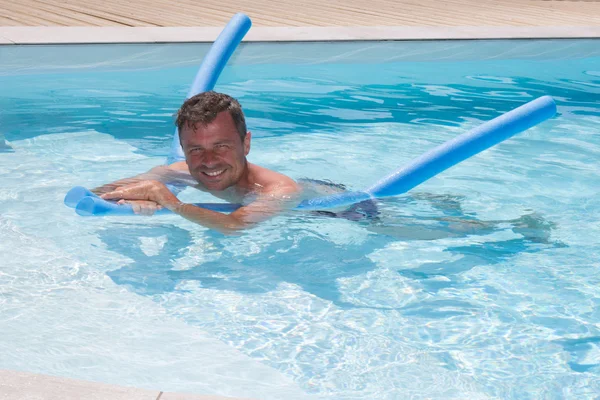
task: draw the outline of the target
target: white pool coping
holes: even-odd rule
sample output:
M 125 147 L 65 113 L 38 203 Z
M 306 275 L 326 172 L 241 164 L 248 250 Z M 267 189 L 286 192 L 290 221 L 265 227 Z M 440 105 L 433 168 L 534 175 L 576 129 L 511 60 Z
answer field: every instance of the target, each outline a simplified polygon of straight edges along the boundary
M 0 399 L 31 400 L 159 400 L 233 400 L 235 398 L 209 395 L 197 395 L 133 388 L 66 378 L 46 375 L 4 370 L 0 370 Z
M 503 39 L 570 38 L 600 38 L 600 26 L 524 26 L 520 27 L 508 26 L 495 27 L 485 26 L 439 27 L 375 26 L 371 27 L 253 27 L 243 41 L 250 42 L 324 41 L 362 41 L 385 40 L 439 40 L 462 39 Z M 222 27 L 8 27 L 0 27 L 0 44 L 40 44 L 125 43 L 164 43 L 213 42 L 221 31 Z

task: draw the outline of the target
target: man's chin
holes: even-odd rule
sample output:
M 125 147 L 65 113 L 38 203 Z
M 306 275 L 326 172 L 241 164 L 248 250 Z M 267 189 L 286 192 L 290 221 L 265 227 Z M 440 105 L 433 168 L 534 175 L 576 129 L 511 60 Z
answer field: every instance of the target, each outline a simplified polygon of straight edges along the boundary
M 213 191 L 220 191 L 225 190 L 228 186 L 226 180 L 212 181 L 201 180 L 200 183 L 207 189 Z
M 204 188 L 215 191 L 222 190 L 226 189 L 228 185 L 227 184 L 227 179 L 223 176 L 219 177 L 219 179 L 211 179 L 202 173 L 198 173 L 200 174 L 194 177 L 197 182 L 201 184 Z

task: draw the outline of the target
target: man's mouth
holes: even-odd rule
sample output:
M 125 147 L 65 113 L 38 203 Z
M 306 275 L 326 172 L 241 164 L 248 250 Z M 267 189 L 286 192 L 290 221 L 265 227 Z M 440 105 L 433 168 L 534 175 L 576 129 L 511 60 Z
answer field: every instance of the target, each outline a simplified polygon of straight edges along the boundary
M 202 173 L 212 178 L 216 177 L 222 174 L 225 170 L 226 169 L 221 169 L 223 170 L 209 171 L 203 171 Z

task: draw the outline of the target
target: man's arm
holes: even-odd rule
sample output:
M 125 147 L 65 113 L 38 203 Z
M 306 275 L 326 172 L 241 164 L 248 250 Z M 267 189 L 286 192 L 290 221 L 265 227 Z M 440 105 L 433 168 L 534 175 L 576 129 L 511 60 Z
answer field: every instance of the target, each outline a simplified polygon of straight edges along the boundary
M 240 230 L 245 229 L 274 216 L 293 205 L 299 188 L 294 184 L 280 184 L 265 188 L 256 200 L 246 206 L 241 207 L 229 215 L 188 204 L 182 202 L 166 188 L 163 183 L 153 180 L 147 180 L 103 194 L 101 197 L 108 200 L 113 199 L 150 200 L 191 221 L 226 234 L 230 234 Z
M 186 163 L 182 161 L 167 165 L 157 166 L 146 172 L 133 177 L 121 179 L 111 183 L 100 186 L 91 190 L 94 194 L 101 195 L 115 191 L 121 188 L 148 180 L 155 180 L 165 184 L 174 184 L 180 186 L 190 186 L 196 184 L 189 174 L 189 170 Z M 122 199 L 117 204 L 130 204 L 135 214 L 148 215 L 152 215 L 158 210 L 162 209 L 163 206 L 151 200 L 144 200 Z

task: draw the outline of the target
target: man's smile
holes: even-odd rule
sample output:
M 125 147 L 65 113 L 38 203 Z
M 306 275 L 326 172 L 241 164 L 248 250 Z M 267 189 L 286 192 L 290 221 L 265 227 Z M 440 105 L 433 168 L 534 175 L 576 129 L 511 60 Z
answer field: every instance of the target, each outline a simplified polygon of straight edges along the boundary
M 220 175 L 224 172 L 225 172 L 225 169 L 220 169 L 222 170 L 208 171 L 202 171 L 202 173 L 210 177 L 216 177 Z

